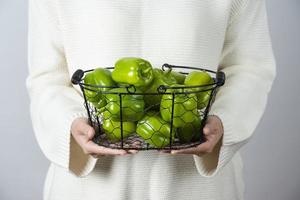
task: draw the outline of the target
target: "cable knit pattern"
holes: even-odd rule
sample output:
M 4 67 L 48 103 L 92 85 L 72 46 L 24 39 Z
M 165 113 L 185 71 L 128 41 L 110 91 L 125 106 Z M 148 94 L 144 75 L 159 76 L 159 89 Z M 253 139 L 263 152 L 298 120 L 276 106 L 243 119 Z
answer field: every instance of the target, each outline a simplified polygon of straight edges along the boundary
M 191 0 L 187 1 L 175 0 L 116 0 L 89 0 L 83 1 L 61 0 L 29 0 L 28 62 L 29 72 L 26 83 L 31 102 L 30 107 L 33 127 L 38 142 L 44 154 L 52 163 L 48 173 L 45 188 L 45 199 L 124 199 L 136 200 L 145 199 L 231 199 L 243 199 L 242 161 L 238 150 L 249 141 L 265 109 L 267 98 L 276 74 L 275 63 L 269 33 L 264 0 Z M 108 157 L 104 157 L 97 160 L 83 153 L 70 134 L 70 127 L 73 120 L 78 117 L 87 117 L 79 87 L 73 87 L 69 80 L 73 72 L 79 68 L 84 70 L 92 68 L 113 66 L 116 59 L 127 56 L 141 57 L 150 61 L 156 68 L 165 63 L 206 68 L 224 71 L 227 77 L 225 85 L 219 89 L 209 114 L 218 116 L 222 121 L 224 129 L 224 136 L 213 152 L 202 157 L 194 155 L 170 155 L 160 154 L 155 151 L 140 152 L 136 155 Z

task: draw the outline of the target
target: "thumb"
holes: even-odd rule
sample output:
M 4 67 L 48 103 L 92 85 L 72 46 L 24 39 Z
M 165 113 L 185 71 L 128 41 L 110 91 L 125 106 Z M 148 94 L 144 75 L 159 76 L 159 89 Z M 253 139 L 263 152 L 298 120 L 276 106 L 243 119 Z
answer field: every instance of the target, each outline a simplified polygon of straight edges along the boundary
M 86 134 L 88 138 L 88 139 L 92 139 L 94 137 L 95 133 L 95 131 L 93 127 L 89 126 L 89 128 L 86 133 Z
M 210 125 L 208 124 L 207 123 L 203 129 L 203 133 L 206 135 L 208 135 L 211 131 Z
M 86 121 L 85 121 L 81 123 L 80 126 L 80 132 L 85 135 L 88 139 L 92 139 L 95 134 L 95 131 L 93 127 L 89 125 Z

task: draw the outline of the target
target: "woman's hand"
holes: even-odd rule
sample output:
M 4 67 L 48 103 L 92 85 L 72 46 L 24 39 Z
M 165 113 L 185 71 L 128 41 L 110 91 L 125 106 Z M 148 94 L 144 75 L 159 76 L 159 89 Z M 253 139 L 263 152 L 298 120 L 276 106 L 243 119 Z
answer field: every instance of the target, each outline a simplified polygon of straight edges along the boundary
M 171 154 L 194 154 L 200 156 L 202 156 L 213 151 L 217 143 L 219 142 L 223 135 L 223 126 L 221 121 L 218 116 L 211 115 L 213 116 L 208 116 L 207 121 L 203 130 L 204 135 L 206 140 L 205 142 L 195 147 L 191 148 L 184 149 L 178 150 L 173 150 L 172 149 Z
M 80 146 L 84 152 L 84 153 L 89 154 L 96 158 L 100 156 L 111 155 L 126 155 L 130 153 L 137 153 L 137 151 L 135 150 L 131 150 L 127 151 L 119 149 L 113 149 L 100 146 L 93 142 L 92 139 L 95 133 L 95 132 L 94 128 L 89 125 L 88 122 L 87 118 L 79 117 L 81 118 L 77 118 L 72 122 L 71 129 L 71 133 L 74 138 L 76 141 Z

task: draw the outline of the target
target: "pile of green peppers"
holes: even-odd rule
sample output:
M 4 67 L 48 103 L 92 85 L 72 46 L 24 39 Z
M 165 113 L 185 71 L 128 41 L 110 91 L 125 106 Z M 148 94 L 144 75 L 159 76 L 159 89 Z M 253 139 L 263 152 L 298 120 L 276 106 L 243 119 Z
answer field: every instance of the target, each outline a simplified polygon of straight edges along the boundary
M 162 148 L 170 144 L 176 137 L 181 143 L 186 143 L 200 139 L 201 118 L 198 110 L 206 107 L 210 98 L 211 92 L 209 86 L 202 87 L 209 90 L 202 92 L 197 92 L 193 87 L 185 91 L 195 91 L 195 93 L 184 93 L 182 87 L 187 86 L 209 85 L 214 82 L 209 73 L 197 71 L 192 72 L 187 75 L 170 70 L 164 71 L 153 67 L 150 62 L 142 58 L 130 57 L 118 59 L 112 72 L 108 69 L 98 68 L 86 74 L 84 78 L 84 94 L 86 98 L 98 111 L 102 118 L 102 129 L 110 141 L 116 142 L 121 140 L 121 132 L 123 132 L 123 139 L 131 135 L 136 134 L 142 138 L 150 145 L 158 148 Z M 159 93 L 159 86 L 170 86 L 165 92 Z M 173 127 L 171 130 L 171 123 L 173 123 Z

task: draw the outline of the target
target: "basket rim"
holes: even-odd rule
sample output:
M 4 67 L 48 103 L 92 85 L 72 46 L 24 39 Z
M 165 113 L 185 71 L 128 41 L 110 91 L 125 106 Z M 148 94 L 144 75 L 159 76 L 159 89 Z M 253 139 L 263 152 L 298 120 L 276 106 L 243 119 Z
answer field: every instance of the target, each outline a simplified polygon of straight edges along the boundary
M 212 77 L 213 83 L 207 84 L 189 86 L 187 85 L 176 86 L 164 85 L 159 85 L 157 88 L 157 92 L 146 93 L 144 92 L 137 92 L 137 87 L 131 84 L 127 84 L 112 86 L 107 86 L 91 84 L 87 84 L 83 82 L 83 78 L 86 73 L 96 70 L 94 69 L 85 70 L 85 71 L 81 70 L 82 76 L 81 74 L 80 80 L 76 81 L 82 89 L 87 90 L 94 92 L 99 92 L 98 88 L 112 89 L 117 88 L 126 88 L 126 92 L 117 92 L 105 91 L 101 91 L 102 94 L 113 94 L 126 95 L 131 94 L 142 95 L 146 95 L 169 94 L 196 94 L 202 92 L 211 91 L 224 84 L 225 75 L 224 72 L 219 71 L 215 71 L 202 68 L 183 66 L 171 65 L 166 63 L 161 66 L 162 71 L 166 71 L 166 68 L 171 69 L 187 69 L 194 70 L 203 71 L 215 74 L 215 77 Z M 108 69 L 111 70 L 115 67 L 104 67 L 104 69 Z M 167 92 L 168 89 L 173 89 L 178 91 Z M 221 80 L 218 79 L 218 74 L 222 73 L 221 74 Z M 190 73 L 184 72 L 179 72 L 177 73 L 188 74 Z

